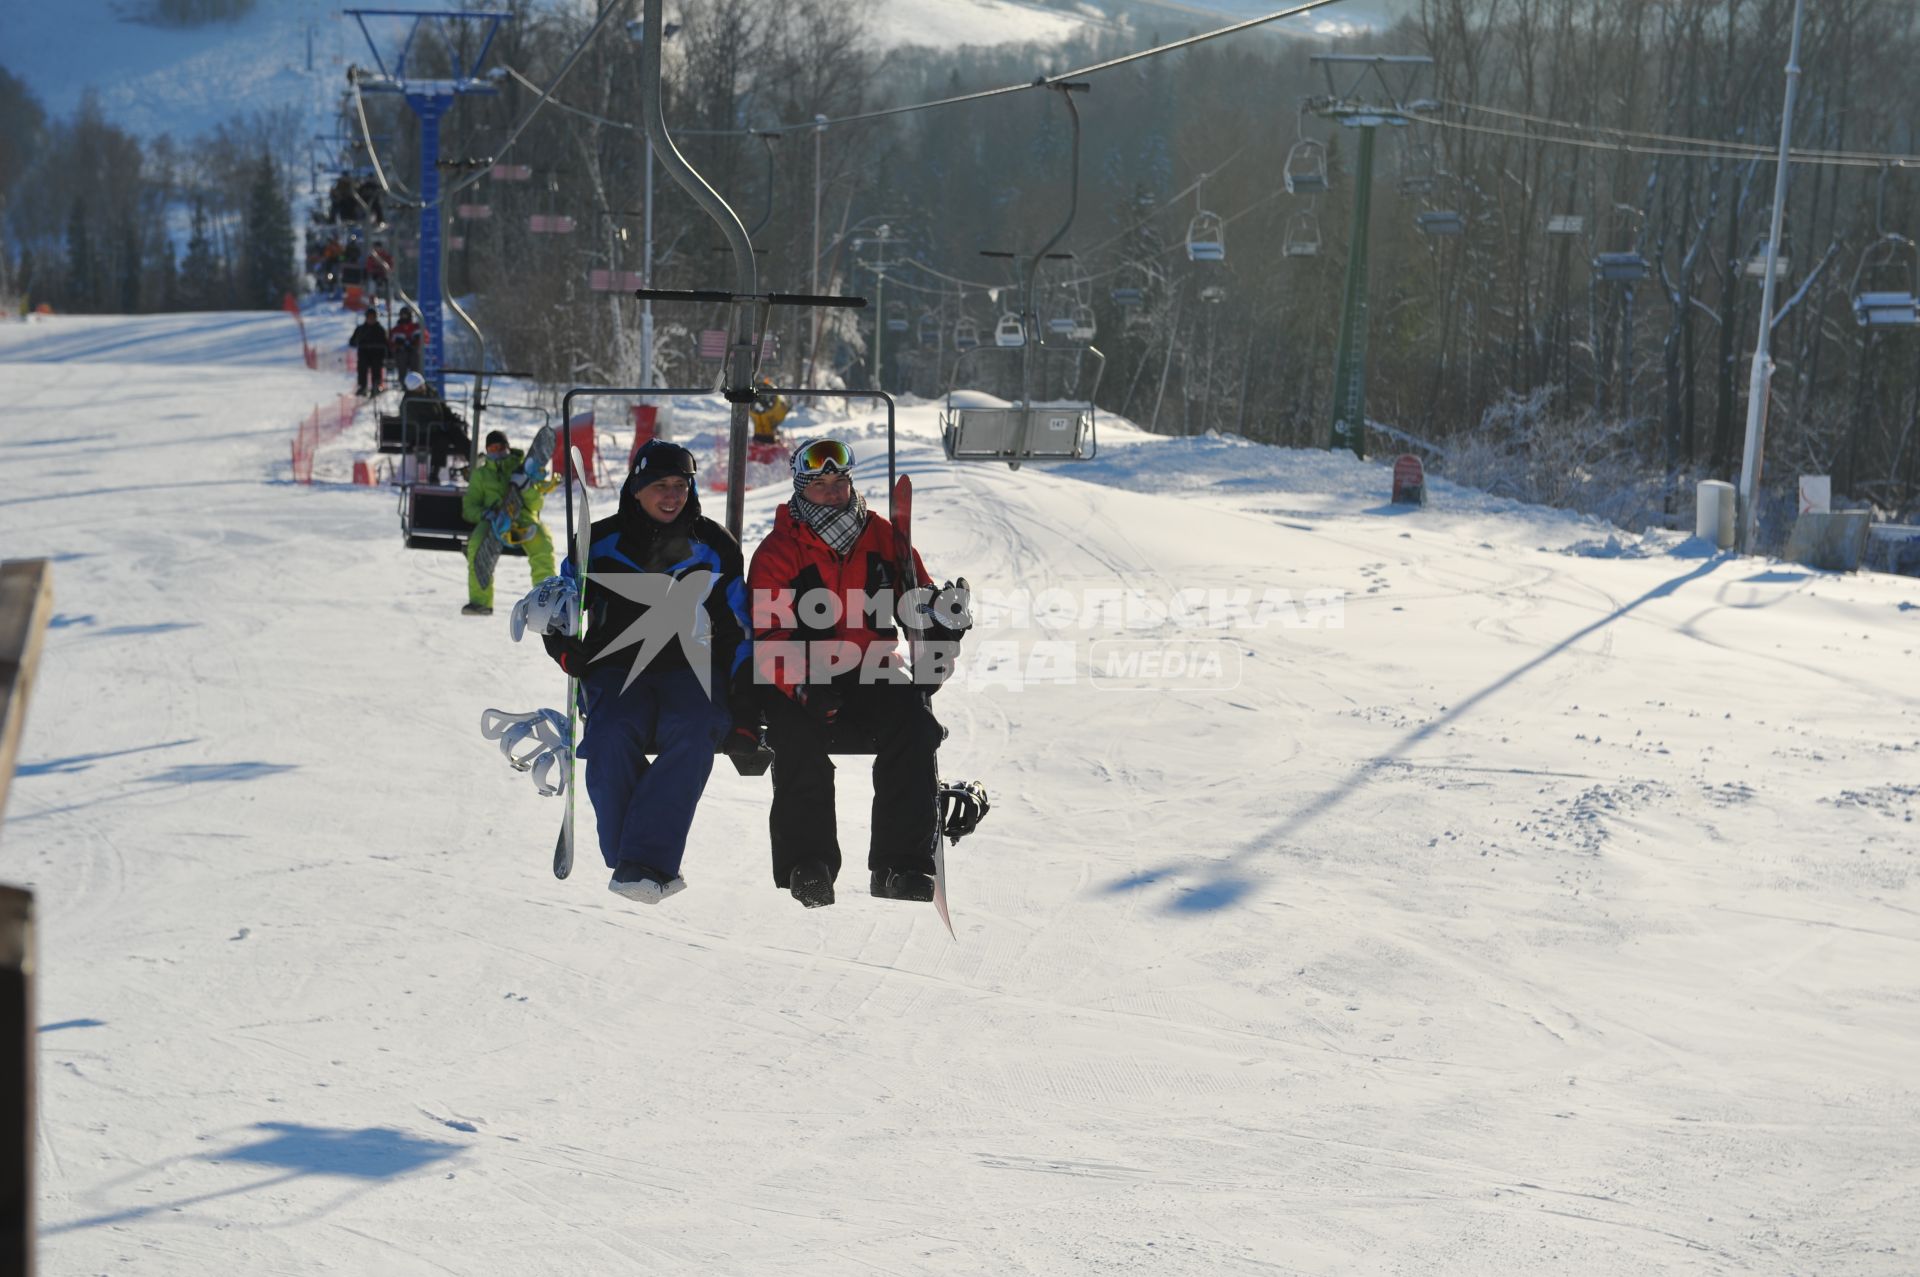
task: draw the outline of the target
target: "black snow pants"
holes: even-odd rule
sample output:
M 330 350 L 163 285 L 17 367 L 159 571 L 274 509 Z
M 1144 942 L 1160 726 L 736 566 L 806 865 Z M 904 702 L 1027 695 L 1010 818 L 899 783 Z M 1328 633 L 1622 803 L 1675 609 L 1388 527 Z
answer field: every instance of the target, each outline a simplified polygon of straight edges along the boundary
M 795 864 L 822 860 L 836 878 L 843 863 L 837 835 L 834 764 L 828 751 L 835 742 L 873 747 L 873 796 L 869 869 L 900 869 L 932 874 L 938 815 L 937 749 L 945 734 L 930 708 L 926 688 L 886 683 L 837 685 L 846 701 L 831 732 L 787 695 L 769 687 L 764 697 L 769 743 L 774 752 L 770 829 L 773 873 L 776 886 L 788 887 Z

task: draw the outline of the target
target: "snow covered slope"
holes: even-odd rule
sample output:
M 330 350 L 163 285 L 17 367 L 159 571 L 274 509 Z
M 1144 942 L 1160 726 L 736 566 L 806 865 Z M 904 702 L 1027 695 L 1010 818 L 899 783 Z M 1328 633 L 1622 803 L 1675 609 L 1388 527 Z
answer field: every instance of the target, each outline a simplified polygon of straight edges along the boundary
M 686 893 L 651 911 L 611 896 L 589 855 L 566 883 L 547 871 L 559 805 L 537 797 L 476 732 L 480 709 L 558 704 L 556 671 L 491 621 L 465 620 L 459 558 L 402 550 L 387 492 L 286 482 L 292 423 L 343 383 L 300 368 L 289 319 L 267 315 L 0 324 L 0 547 L 55 559 L 57 606 L 0 846 L 0 877 L 32 883 L 41 904 L 41 1228 L 47 1273 L 935 1273 L 1913 1273 L 1915 1265 L 1920 838 L 1920 584 L 1731 558 L 1595 557 L 1596 525 L 1439 486 L 1429 510 L 1386 507 L 1386 471 L 1345 458 L 1107 429 L 1103 459 L 1075 469 L 956 467 L 940 459 L 931 407 L 903 408 L 901 460 L 919 487 L 916 536 L 936 573 L 966 573 L 996 600 L 967 679 L 940 694 L 944 774 L 987 782 L 994 813 L 951 857 L 958 943 L 926 907 L 868 899 L 851 871 L 836 907 L 807 912 L 769 882 L 765 783 L 717 769 L 694 829 Z M 863 768 L 840 770 L 842 839 L 856 867 L 865 838 Z M 1153 673 L 1111 655 L 1210 651 L 1221 675 Z M 1169 614 L 1183 590 L 1244 590 L 1258 607 Z M 877 423 L 850 422 L 871 499 L 884 502 Z M 778 491 L 753 492 L 749 541 L 768 526 Z M 718 422 L 683 406 L 677 427 L 694 438 Z

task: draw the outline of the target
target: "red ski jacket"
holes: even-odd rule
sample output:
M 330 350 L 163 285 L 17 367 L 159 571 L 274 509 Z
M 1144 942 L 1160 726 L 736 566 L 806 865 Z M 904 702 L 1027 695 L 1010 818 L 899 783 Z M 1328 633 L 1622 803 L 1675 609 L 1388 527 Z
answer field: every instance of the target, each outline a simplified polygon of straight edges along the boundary
M 838 556 L 812 528 L 793 516 L 789 503 L 777 508 L 773 530 L 753 553 L 747 582 L 753 628 L 755 680 L 791 696 L 801 683 L 830 681 L 833 676 L 892 657 L 899 644 L 893 618 L 896 572 L 893 528 L 888 520 L 872 512 L 849 554 Z M 933 584 L 916 550 L 914 557 L 915 579 L 907 589 Z

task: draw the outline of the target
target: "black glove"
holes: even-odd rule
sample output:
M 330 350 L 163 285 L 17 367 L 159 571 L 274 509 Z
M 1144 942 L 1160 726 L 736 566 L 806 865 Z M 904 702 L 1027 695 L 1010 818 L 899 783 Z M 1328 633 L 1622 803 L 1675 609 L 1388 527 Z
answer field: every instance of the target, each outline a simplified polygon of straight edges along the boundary
M 795 701 L 821 725 L 831 727 L 835 722 L 844 704 L 844 696 L 838 689 L 826 684 L 802 685 L 795 690 Z
M 585 643 L 577 637 L 554 634 L 543 635 L 543 643 L 549 655 L 570 677 L 579 678 L 585 675 L 588 662 L 588 653 Z
M 760 734 L 754 727 L 743 725 L 736 725 L 725 736 L 721 744 L 722 751 L 732 758 L 750 757 L 759 751 L 761 745 Z
M 929 638 L 938 641 L 957 642 L 963 634 L 972 628 L 971 591 L 966 578 L 962 577 L 948 582 L 936 592 L 926 608 L 926 628 Z

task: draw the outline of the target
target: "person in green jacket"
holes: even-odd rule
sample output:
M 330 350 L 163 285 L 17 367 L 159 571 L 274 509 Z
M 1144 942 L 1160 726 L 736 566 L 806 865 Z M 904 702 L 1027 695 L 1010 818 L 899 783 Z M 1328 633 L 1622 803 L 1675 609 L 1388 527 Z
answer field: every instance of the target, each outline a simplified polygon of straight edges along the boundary
M 511 487 L 520 486 L 522 502 L 518 516 L 502 535 L 508 545 L 518 545 L 525 549 L 533 582 L 538 583 L 556 574 L 552 540 L 538 519 L 544 497 L 555 483 L 551 476 L 528 478 L 523 469 L 525 452 L 511 448 L 505 432 L 494 430 L 486 436 L 485 452 L 475 466 L 462 501 L 462 516 L 477 528 L 466 544 L 469 602 L 462 610 L 464 615 L 483 616 L 492 614 L 493 586 L 480 584 L 474 568 L 474 558 L 482 542 L 478 527 L 497 511 Z

